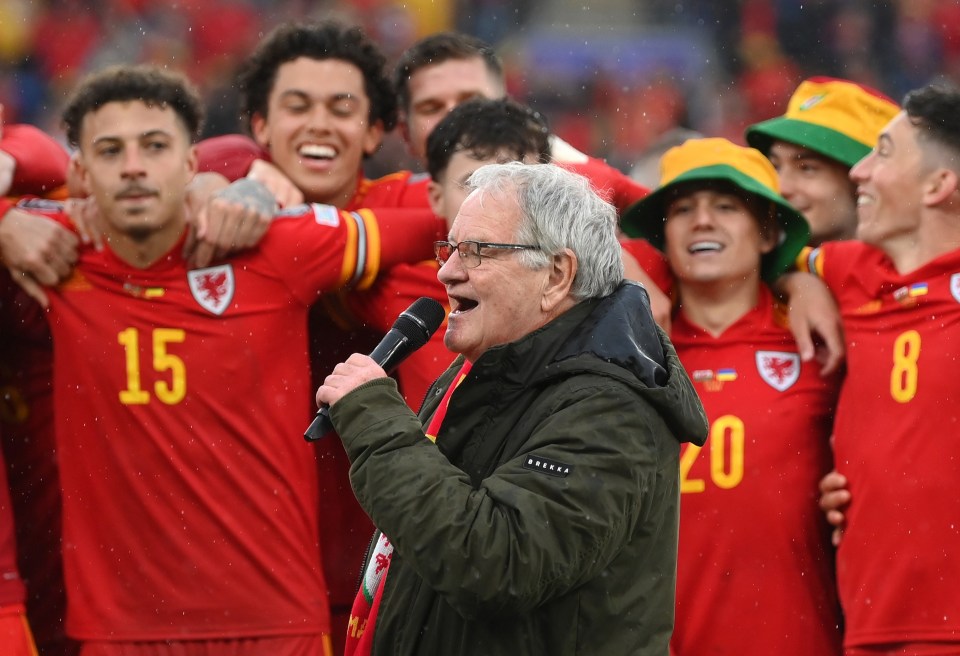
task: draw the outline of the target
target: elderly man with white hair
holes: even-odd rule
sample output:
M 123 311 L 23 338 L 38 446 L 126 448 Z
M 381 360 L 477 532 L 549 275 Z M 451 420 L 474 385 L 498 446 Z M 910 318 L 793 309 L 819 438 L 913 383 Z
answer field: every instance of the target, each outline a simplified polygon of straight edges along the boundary
M 407 407 L 392 381 L 370 357 L 356 354 L 337 367 L 317 392 L 317 402 L 331 404 L 331 417 L 351 460 L 351 482 L 359 501 L 381 531 L 370 554 L 349 629 L 348 654 L 667 654 L 673 623 L 679 496 L 678 456 L 682 440 L 702 444 L 707 433 L 703 409 L 666 336 L 654 324 L 644 288 L 624 280 L 614 210 L 591 190 L 587 180 L 553 165 L 485 165 L 470 177 L 471 191 L 444 241 L 436 243 L 440 279 L 451 302 L 445 344 L 459 356 L 430 390 L 418 416 Z

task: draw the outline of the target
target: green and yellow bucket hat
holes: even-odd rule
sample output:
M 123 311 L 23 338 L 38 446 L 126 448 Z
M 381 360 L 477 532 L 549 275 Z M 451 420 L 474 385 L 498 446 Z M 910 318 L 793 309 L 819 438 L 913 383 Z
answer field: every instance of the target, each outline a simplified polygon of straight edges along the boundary
M 779 244 L 761 259 L 761 277 L 769 283 L 789 268 L 810 237 L 809 227 L 804 217 L 779 194 L 779 183 L 776 171 L 765 156 L 756 149 L 738 146 L 723 138 L 690 139 L 667 151 L 661 159 L 661 184 L 649 195 L 630 206 L 622 215 L 621 228 L 628 236 L 644 238 L 663 252 L 664 245 L 665 202 L 669 197 L 668 192 L 679 185 L 699 181 L 726 181 L 740 189 L 770 202 L 782 232 Z
M 845 80 L 826 77 L 813 77 L 801 83 L 789 101 L 786 113 L 782 116 L 755 124 L 746 129 L 746 139 L 749 145 L 768 155 L 773 140 L 780 140 L 801 146 L 852 167 L 876 145 L 881 130 L 900 111 L 898 105 L 879 91 Z

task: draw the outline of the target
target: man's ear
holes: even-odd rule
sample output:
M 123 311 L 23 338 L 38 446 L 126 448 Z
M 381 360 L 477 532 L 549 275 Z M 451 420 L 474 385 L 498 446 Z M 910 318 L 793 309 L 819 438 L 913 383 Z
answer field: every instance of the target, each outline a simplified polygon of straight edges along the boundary
M 192 180 L 199 170 L 199 158 L 197 148 L 195 144 L 190 146 L 188 150 L 186 164 L 188 171 L 188 179 Z
M 411 154 L 415 154 L 413 149 L 409 125 L 407 121 L 405 112 L 401 112 L 397 122 L 397 127 L 407 149 Z
M 951 195 L 960 190 L 960 176 L 952 169 L 944 167 L 939 167 L 930 174 L 923 183 L 923 201 L 926 206 L 936 206 L 945 202 L 950 199 Z
M 764 255 L 771 252 L 779 243 L 783 233 L 783 229 L 780 224 L 778 219 L 776 206 L 770 202 L 766 209 L 765 215 L 758 217 L 759 238 L 760 253 Z
M 443 188 L 441 184 L 431 178 L 427 185 L 427 193 L 430 206 L 434 214 L 439 217 L 444 218 L 442 213 L 443 209 Z
M 363 153 L 368 156 L 373 155 L 379 148 L 382 142 L 385 133 L 383 121 L 377 120 L 367 128 L 366 132 L 363 139 Z
M 781 229 L 777 226 L 776 226 L 766 230 L 761 230 L 759 244 L 760 248 L 760 252 L 763 256 L 769 253 L 778 245 L 781 235 Z
M 79 149 L 72 152 L 69 162 L 66 176 L 68 195 L 74 198 L 84 198 L 90 195 L 90 189 L 87 178 L 87 171 L 85 166 L 82 162 L 82 153 Z
M 265 150 L 269 151 L 270 135 L 270 130 L 268 122 L 265 117 L 256 111 L 251 118 L 251 132 L 258 145 Z
M 563 310 L 566 302 L 570 300 L 571 289 L 578 269 L 578 259 L 571 249 L 565 249 L 560 253 L 552 256 L 551 262 L 547 265 L 549 269 L 547 278 L 545 280 L 542 295 L 541 308 L 544 313 L 550 314 L 558 310 Z
M 93 188 L 91 172 L 86 163 L 83 151 L 77 149 L 76 155 L 71 161 L 71 166 L 76 172 L 84 197 L 93 196 Z

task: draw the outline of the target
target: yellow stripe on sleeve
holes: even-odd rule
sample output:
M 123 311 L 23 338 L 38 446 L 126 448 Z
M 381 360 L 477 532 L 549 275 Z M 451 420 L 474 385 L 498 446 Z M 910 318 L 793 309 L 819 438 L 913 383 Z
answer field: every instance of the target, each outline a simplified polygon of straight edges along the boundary
M 361 209 L 354 214 L 362 220 L 366 235 L 366 255 L 364 262 L 363 270 L 358 272 L 360 277 L 357 287 L 361 289 L 367 289 L 372 285 L 380 270 L 381 254 L 381 237 L 375 214 L 370 209 Z
M 796 261 L 796 266 L 799 271 L 810 273 L 822 278 L 823 276 L 823 253 L 821 248 L 805 247 L 798 255 Z
M 358 229 L 355 217 L 349 212 L 341 211 L 340 214 L 347 231 L 347 235 L 344 247 L 342 267 L 338 286 L 342 287 L 347 284 L 353 279 L 356 270 L 358 255 Z

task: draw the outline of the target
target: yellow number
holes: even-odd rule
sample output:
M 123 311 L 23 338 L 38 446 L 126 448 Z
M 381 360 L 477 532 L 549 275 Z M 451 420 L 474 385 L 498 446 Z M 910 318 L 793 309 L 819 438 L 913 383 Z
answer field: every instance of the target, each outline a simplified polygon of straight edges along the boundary
M 185 338 L 185 332 L 180 329 L 156 329 L 153 334 L 154 362 L 154 369 L 158 372 L 171 370 L 171 381 L 169 385 L 164 381 L 156 381 L 155 386 L 156 396 L 163 402 L 167 404 L 176 404 L 183 400 L 186 392 L 186 378 L 185 365 L 181 358 L 167 353 L 166 347 L 169 342 L 182 343 Z
M 186 368 L 182 359 L 167 352 L 167 344 L 172 343 L 182 343 L 185 339 L 185 332 L 180 329 L 161 329 L 154 330 L 152 334 L 153 358 L 153 367 L 156 372 L 170 371 L 170 382 L 158 381 L 154 383 L 154 391 L 158 399 L 165 404 L 176 404 L 184 399 L 186 392 Z M 147 404 L 150 399 L 149 393 L 142 390 L 139 347 L 139 332 L 134 328 L 128 328 L 118 334 L 118 342 L 125 348 L 127 388 L 119 393 L 121 404 Z
M 701 449 L 702 448 L 693 444 L 687 444 L 686 448 L 680 459 L 680 475 L 681 485 L 680 489 L 681 493 L 699 493 L 705 491 L 705 481 L 702 479 L 692 479 L 688 478 L 689 473 Z
M 118 333 L 118 342 L 124 347 L 126 367 L 127 388 L 119 393 L 120 402 L 126 405 L 132 405 L 145 404 L 149 402 L 149 394 L 141 388 L 141 379 L 139 349 L 139 332 L 134 328 L 128 328 Z
M 716 485 L 723 489 L 730 489 L 742 482 L 744 471 L 744 453 L 745 431 L 743 421 L 738 417 L 731 415 L 726 415 L 717 419 L 711 427 L 710 440 L 710 450 L 711 478 Z M 726 441 L 729 436 L 729 460 L 727 456 L 728 446 Z
M 918 374 L 918 360 L 920 352 L 921 340 L 919 333 L 913 329 L 899 335 L 894 342 L 893 363 L 890 382 L 891 386 L 891 394 L 894 400 L 900 403 L 906 403 L 912 400 L 917 392 Z
M 744 471 L 745 428 L 742 420 L 734 415 L 725 415 L 713 422 L 708 440 L 710 459 L 710 471 L 711 481 L 720 489 L 730 489 L 742 482 Z M 706 482 L 702 479 L 688 478 L 694 462 L 701 451 L 700 447 L 688 444 L 680 460 L 681 493 L 696 493 L 705 492 Z

